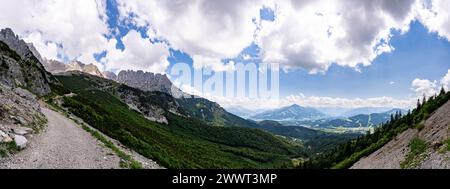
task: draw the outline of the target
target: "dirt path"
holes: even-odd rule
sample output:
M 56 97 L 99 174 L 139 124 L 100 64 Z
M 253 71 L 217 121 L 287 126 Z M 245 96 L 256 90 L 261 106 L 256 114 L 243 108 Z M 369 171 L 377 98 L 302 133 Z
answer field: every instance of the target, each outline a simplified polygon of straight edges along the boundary
M 48 120 L 48 126 L 42 134 L 37 135 L 30 139 L 29 145 L 26 149 L 11 157 L 0 160 L 0 168 L 27 169 L 103 169 L 120 168 L 119 164 L 120 158 L 113 153 L 109 148 L 104 147 L 102 143 L 78 126 L 71 120 L 56 112 L 47 108 L 43 107 L 42 111 L 46 116 Z

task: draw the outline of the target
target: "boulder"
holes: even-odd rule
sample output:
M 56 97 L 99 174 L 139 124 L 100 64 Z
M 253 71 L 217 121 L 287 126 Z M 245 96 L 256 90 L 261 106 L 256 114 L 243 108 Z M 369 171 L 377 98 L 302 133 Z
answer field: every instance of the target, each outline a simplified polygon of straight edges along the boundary
M 28 142 L 26 138 L 24 136 L 18 135 L 14 135 L 14 140 L 16 144 L 16 146 L 20 149 L 25 149 L 27 145 L 27 141 Z
M 22 127 L 15 127 L 17 128 L 13 128 L 14 133 L 18 135 L 26 135 L 31 133 L 32 132 L 34 131 L 30 128 Z

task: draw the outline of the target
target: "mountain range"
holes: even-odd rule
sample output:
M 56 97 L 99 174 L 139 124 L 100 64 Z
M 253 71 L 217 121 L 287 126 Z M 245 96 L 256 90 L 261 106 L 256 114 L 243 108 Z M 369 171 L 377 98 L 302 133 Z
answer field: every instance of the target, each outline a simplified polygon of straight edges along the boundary
M 297 126 L 301 126 L 314 129 L 330 131 L 335 132 L 357 132 L 364 133 L 379 126 L 384 123 L 388 122 L 391 118 L 391 115 L 395 115 L 398 112 L 404 115 L 407 111 L 400 109 L 391 109 L 391 110 L 384 112 L 379 113 L 359 114 L 351 117 L 333 118 L 332 117 L 328 118 L 314 120 L 296 121 L 282 121 L 281 123 L 284 125 Z
M 300 105 L 293 104 L 293 105 L 273 110 L 266 111 L 264 112 L 250 117 L 250 119 L 259 120 L 265 120 L 286 121 L 296 121 L 313 120 L 323 118 L 327 116 L 323 113 L 313 108 L 298 106 Z
M 259 114 L 266 111 L 267 110 L 261 109 L 252 110 L 239 106 L 232 106 L 224 108 L 229 112 L 233 114 L 243 118 L 248 119 L 255 115 Z
M 364 114 L 381 113 L 385 113 L 394 109 L 395 112 L 396 110 L 396 108 L 384 107 L 360 107 L 362 108 L 357 108 L 351 109 L 340 114 L 339 116 L 342 117 L 350 117 L 358 115 Z

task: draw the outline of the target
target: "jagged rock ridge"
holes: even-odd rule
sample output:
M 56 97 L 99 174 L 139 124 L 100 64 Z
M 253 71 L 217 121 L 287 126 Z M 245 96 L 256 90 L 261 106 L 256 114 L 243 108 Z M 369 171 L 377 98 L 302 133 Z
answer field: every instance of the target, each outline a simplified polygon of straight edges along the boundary
M 55 60 L 45 60 L 43 64 L 46 70 L 54 74 L 59 74 L 70 71 L 78 71 L 93 75 L 100 77 L 105 77 L 102 72 L 98 69 L 98 67 L 93 64 L 87 64 L 87 65 L 78 61 L 71 61 L 70 63 L 66 64 L 63 63 Z
M 116 81 L 120 83 L 122 83 L 135 88 L 138 88 L 145 91 L 157 91 L 164 92 L 170 94 L 172 94 L 172 88 L 173 86 L 171 82 L 168 78 L 167 75 L 159 74 L 155 74 L 150 72 L 136 71 L 126 70 L 128 71 L 120 71 L 117 77 Z
M 23 87 L 38 95 L 48 95 L 51 91 L 49 83 L 56 82 L 50 74 L 46 72 L 38 58 L 34 55 L 40 56 L 34 48 L 30 49 L 29 45 L 18 37 L 10 28 L 0 30 L 0 83 L 2 83 L 13 88 L 18 87 Z

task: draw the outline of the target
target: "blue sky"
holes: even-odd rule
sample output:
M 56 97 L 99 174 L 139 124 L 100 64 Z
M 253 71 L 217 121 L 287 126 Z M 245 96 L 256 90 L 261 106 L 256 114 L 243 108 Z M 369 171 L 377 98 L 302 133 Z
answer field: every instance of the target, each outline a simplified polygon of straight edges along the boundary
M 450 67 L 450 43 L 445 39 L 439 36 L 435 33 L 430 33 L 420 22 L 413 22 L 410 27 L 410 31 L 403 35 L 398 32 L 395 32 L 390 44 L 396 49 L 392 52 L 383 54 L 377 57 L 370 66 L 362 67 L 359 72 L 352 68 L 333 65 L 326 73 L 312 75 L 303 70 L 281 74 L 282 95 L 288 95 L 301 92 L 306 95 L 357 98 L 366 98 L 380 96 L 389 96 L 397 98 L 404 98 L 412 93 L 411 86 L 411 82 L 416 78 L 425 78 L 431 80 L 440 80 L 447 72 Z M 394 81 L 394 85 L 389 83 Z

